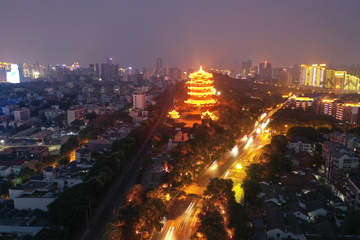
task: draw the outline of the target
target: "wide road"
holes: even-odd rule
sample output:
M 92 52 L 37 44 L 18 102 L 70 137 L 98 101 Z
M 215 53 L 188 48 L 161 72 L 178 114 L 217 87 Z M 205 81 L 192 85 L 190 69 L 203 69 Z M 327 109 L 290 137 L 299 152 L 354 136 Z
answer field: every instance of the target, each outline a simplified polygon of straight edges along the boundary
M 245 170 L 246 166 L 250 164 L 255 154 L 257 154 L 262 146 L 268 144 L 270 141 L 266 127 L 269 117 L 278 109 L 274 109 L 255 126 L 253 131 L 249 135 L 247 139 L 243 139 L 237 143 L 233 150 L 227 153 L 209 167 L 190 185 L 183 188 L 181 192 L 168 210 L 169 214 L 165 222 L 161 232 L 156 233 L 154 239 L 159 240 L 188 240 L 190 237 L 196 230 L 195 226 L 197 221 L 196 215 L 201 210 L 201 198 L 203 197 L 203 193 L 210 181 L 210 178 L 221 177 L 226 178 L 230 178 L 234 181 L 234 185 L 236 189 L 236 198 L 239 202 L 242 199 L 241 190 L 238 186 L 246 175 Z M 260 126 L 264 123 L 263 127 Z
M 151 139 L 156 127 L 154 127 L 148 135 L 141 149 L 134 157 L 127 167 L 124 174 L 115 182 L 100 206 L 91 220 L 89 225 L 82 235 L 80 240 L 100 240 L 105 232 L 106 226 L 112 219 L 118 207 L 120 207 L 125 197 L 126 192 L 136 183 L 136 179 L 141 167 L 142 160 L 151 146 Z M 157 126 L 163 122 L 167 114 L 172 106 L 172 90 L 167 95 L 163 112 L 156 125 Z

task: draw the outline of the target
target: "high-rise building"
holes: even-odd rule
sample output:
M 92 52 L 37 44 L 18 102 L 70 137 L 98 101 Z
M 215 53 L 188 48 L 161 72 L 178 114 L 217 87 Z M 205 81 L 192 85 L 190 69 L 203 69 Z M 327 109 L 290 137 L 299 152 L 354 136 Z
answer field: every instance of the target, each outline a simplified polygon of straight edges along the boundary
M 180 69 L 176 67 L 174 68 L 170 68 L 170 70 L 169 79 L 173 80 L 177 80 L 182 78 L 181 73 L 182 75 L 181 69 Z
M 14 110 L 14 119 L 17 120 L 29 120 L 30 118 L 30 109 L 27 108 L 23 108 L 19 110 Z
M 293 64 L 295 65 L 291 68 L 290 69 L 290 73 L 292 74 L 292 78 L 293 84 L 298 85 L 299 85 L 300 81 L 300 68 L 299 64 Z
M 7 71 L 11 71 L 10 70 L 11 63 L 1 62 L 0 63 L 0 82 L 4 82 L 7 81 Z
M 94 76 L 95 72 L 95 65 L 93 64 L 89 64 L 89 76 Z
M 251 58 L 247 60 L 246 67 L 246 74 L 249 75 L 252 67 L 252 60 L 254 59 Z
M 242 76 L 246 76 L 247 72 L 246 74 L 247 64 L 247 62 L 243 61 L 241 65 L 241 74 Z
M 270 63 L 267 61 L 265 61 L 264 66 L 264 80 L 270 80 L 274 77 L 272 77 L 272 72 L 271 63 Z
M 162 75 L 162 58 L 157 58 L 156 61 L 156 70 L 155 74 L 157 77 L 161 77 Z
M 170 74 L 170 70 L 169 66 L 166 66 L 164 70 L 164 75 L 163 75 L 166 81 L 167 79 L 168 81 Z
M 307 66 L 309 65 L 302 64 L 301 67 L 300 80 L 300 84 L 304 86 L 320 87 L 324 87 L 323 86 L 325 82 L 325 77 L 326 71 L 325 73 L 326 68 L 326 64 L 314 64 L 311 66 Z
M 99 79 L 98 78 L 100 77 L 100 70 L 99 65 L 97 62 L 95 65 L 95 76 L 94 74 L 95 78 Z
M 283 71 L 279 73 L 279 83 L 283 85 L 284 86 L 291 86 L 292 84 L 292 75 L 291 73 L 286 71 Z
M 259 77 L 260 79 L 264 78 L 265 66 L 264 68 L 265 63 L 259 63 Z
M 322 155 L 325 163 L 324 174 L 327 182 L 335 186 L 346 187 L 349 176 L 353 175 L 358 173 L 359 169 L 359 159 L 355 156 L 355 152 L 350 151 L 347 147 L 342 148 L 342 147 L 338 145 L 338 142 L 331 142 L 327 141 L 322 144 Z
M 11 64 L 10 69 L 11 70 L 6 73 L 6 78 L 9 83 L 20 83 L 20 78 L 19 69 L 17 64 Z
M 144 110 L 146 107 L 146 94 L 141 92 L 137 92 L 139 93 L 133 94 L 133 108 L 136 109 Z
M 144 85 L 143 74 L 137 73 L 135 74 L 134 75 L 134 85 L 137 86 L 142 86 Z
M 101 76 L 102 80 L 106 80 L 107 78 L 107 64 L 103 63 L 101 65 Z
M 84 118 L 86 114 L 86 108 L 83 106 L 73 106 L 67 110 L 67 115 L 68 125 L 70 125 L 72 121 L 74 121 L 76 119 L 80 120 L 84 119 Z
M 107 58 L 107 64 L 112 64 L 112 58 Z
M 301 66 L 300 81 L 300 85 L 304 86 L 321 87 L 332 89 L 334 93 L 359 93 L 359 78 L 350 74 L 345 71 L 338 71 L 331 69 L 326 69 L 326 64 L 314 64 L 310 66 L 303 64 Z

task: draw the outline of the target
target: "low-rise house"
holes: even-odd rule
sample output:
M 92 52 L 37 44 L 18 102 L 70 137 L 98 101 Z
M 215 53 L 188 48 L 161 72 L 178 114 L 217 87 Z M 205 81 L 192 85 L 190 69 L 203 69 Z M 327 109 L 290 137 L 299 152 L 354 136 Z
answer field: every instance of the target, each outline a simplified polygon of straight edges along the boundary
M 263 198 L 264 202 L 273 202 L 280 205 L 286 203 L 288 199 L 288 196 L 287 196 L 285 191 L 278 185 L 270 183 L 263 181 L 262 183 L 261 181 L 262 190 L 258 197 Z
M 49 154 L 49 150 L 47 146 L 30 146 L 28 147 L 14 147 L 5 149 L 1 151 L 0 152 L 0 160 L 5 161 L 23 160 L 24 159 L 37 160 L 41 161 L 43 158 Z
M 287 205 L 283 208 L 284 213 L 291 213 L 298 218 L 299 218 L 305 221 L 308 221 L 308 211 L 307 211 L 305 206 L 303 207 L 298 203 L 296 202 L 294 202 Z
M 0 231 L 3 235 L 8 236 L 12 234 L 16 237 L 15 239 L 23 240 L 33 239 L 29 236 L 34 236 L 38 233 L 45 227 L 49 227 L 51 223 L 47 219 L 47 213 L 44 211 L 39 209 L 27 210 L 24 209 L 20 210 L 15 208 L 3 207 L 0 210 Z
M 315 221 L 316 218 L 320 216 L 327 216 L 329 212 L 330 212 L 334 209 L 332 207 L 319 200 L 314 200 L 316 201 L 306 203 L 306 208 L 308 212 L 309 220 L 310 221 Z
M 312 145 L 310 141 L 307 138 L 303 137 L 292 137 L 289 142 L 288 145 L 288 149 L 291 150 L 295 151 L 295 153 L 302 152 L 300 151 L 305 151 L 311 153 L 312 151 Z
M 9 189 L 9 193 L 10 197 L 14 202 L 14 207 L 20 210 L 25 209 L 29 210 L 33 209 L 38 208 L 44 211 L 48 211 L 47 210 L 46 206 L 52 202 L 57 198 L 54 191 L 54 182 L 45 182 L 29 181 L 20 187 L 13 187 Z
M 75 151 L 75 158 L 76 160 L 87 159 L 85 160 L 89 161 L 91 160 L 91 156 L 93 151 L 89 148 L 84 147 L 76 150 Z
M 25 168 L 28 163 L 29 165 L 30 160 L 18 160 L 16 161 L 0 161 L 0 168 L 9 167 L 11 168 L 11 172 L 16 174 L 18 175 L 21 169 Z

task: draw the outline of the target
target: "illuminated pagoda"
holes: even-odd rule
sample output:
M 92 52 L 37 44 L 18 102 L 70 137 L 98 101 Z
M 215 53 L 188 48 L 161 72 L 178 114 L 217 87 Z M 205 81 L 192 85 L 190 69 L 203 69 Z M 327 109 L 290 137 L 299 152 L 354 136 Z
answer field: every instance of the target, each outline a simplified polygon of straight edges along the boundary
M 206 107 L 213 106 L 217 101 L 213 97 L 216 91 L 213 85 L 214 81 L 212 79 L 213 75 L 210 73 L 206 72 L 202 70 L 202 67 L 200 67 L 200 70 L 196 72 L 189 75 L 190 79 L 191 80 L 187 81 L 189 91 L 188 94 L 190 98 L 184 102 L 193 106 L 202 107 Z
M 216 120 L 217 118 L 211 111 L 210 113 L 207 109 L 207 111 L 202 113 L 201 119 L 209 119 Z
M 217 103 L 217 101 L 214 97 L 216 91 L 213 85 L 214 81 L 212 80 L 213 74 L 203 71 L 201 66 L 200 70 L 189 75 L 190 80 L 186 82 L 188 90 L 189 99 L 185 100 L 187 106 L 181 110 L 182 114 L 175 110 L 175 109 L 168 113 L 168 117 L 173 119 L 177 122 L 184 122 L 190 126 L 195 122 L 200 123 L 202 118 L 204 120 L 209 119 L 216 120 L 217 116 L 209 109 Z M 188 115 L 193 115 L 194 117 L 187 118 Z M 189 111 L 187 110 L 192 109 Z
M 179 112 L 176 111 L 176 110 L 172 110 L 174 111 L 169 112 L 168 117 L 175 119 L 180 118 Z

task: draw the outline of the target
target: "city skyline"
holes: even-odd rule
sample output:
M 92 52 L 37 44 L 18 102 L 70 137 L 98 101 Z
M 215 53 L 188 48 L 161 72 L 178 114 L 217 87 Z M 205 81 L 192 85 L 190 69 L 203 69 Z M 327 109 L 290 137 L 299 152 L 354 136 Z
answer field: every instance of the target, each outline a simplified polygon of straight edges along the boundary
M 0 11 L 0 30 L 3 34 L 0 43 L 3 47 L 0 51 L 1 60 L 16 63 L 69 64 L 75 61 L 86 67 L 91 63 L 104 63 L 108 57 L 112 57 L 114 62 L 123 67 L 132 67 L 137 70 L 146 67 L 155 67 L 155 58 L 163 58 L 163 66 L 174 66 L 184 69 L 191 66 L 196 67 L 201 65 L 206 69 L 213 67 L 224 68 L 234 68 L 235 61 L 243 61 L 249 58 L 254 58 L 254 65 L 267 60 L 275 66 L 288 67 L 295 64 L 322 62 L 326 63 L 354 65 L 360 64 L 360 46 L 357 41 L 360 35 L 358 24 L 360 20 L 357 10 L 360 6 L 359 1 L 328 1 L 322 0 L 314 2 L 295 1 L 291 2 L 279 1 L 236 2 L 196 1 L 190 5 L 183 2 L 169 3 L 164 1 L 150 2 L 122 2 L 110 0 L 106 2 L 76 1 L 49 2 L 41 0 L 36 2 L 24 2 L 19 4 L 14 1 L 6 1 Z M 346 11 L 346 18 L 336 17 Z

